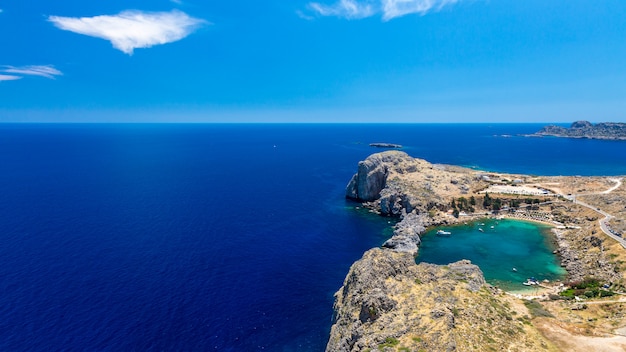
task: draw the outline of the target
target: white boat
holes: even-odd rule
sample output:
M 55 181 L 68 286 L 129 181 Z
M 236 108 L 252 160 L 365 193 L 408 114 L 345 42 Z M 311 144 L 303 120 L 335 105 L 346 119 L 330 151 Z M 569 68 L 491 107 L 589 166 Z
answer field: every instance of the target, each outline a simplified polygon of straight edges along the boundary
M 485 231 L 481 228 L 478 228 L 478 231 L 483 232 Z
M 438 230 L 436 233 L 437 236 L 450 236 L 451 234 L 451 232 L 446 231 L 442 230 Z

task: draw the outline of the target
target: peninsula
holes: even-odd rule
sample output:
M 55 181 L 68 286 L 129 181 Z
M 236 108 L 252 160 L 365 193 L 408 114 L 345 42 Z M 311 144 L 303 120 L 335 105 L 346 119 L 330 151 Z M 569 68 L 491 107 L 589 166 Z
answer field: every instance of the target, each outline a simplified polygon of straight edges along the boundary
M 326 351 L 538 351 L 589 351 L 601 346 L 607 351 L 623 351 L 626 347 L 626 324 L 623 306 L 626 302 L 619 293 L 625 291 L 626 242 L 621 237 L 626 229 L 626 190 L 620 177 L 544 177 L 483 172 L 455 166 L 431 164 L 398 151 L 387 151 L 372 155 L 358 164 L 358 169 L 346 188 L 346 197 L 355 200 L 379 215 L 396 217 L 400 220 L 394 227 L 393 236 L 379 248 L 371 249 L 351 267 L 342 287 L 335 295 L 335 317 Z M 465 260 L 447 265 L 415 264 L 415 258 L 421 242 L 420 236 L 430 227 L 473 221 L 495 215 L 551 223 L 562 265 L 568 272 L 567 282 L 545 284 L 545 292 L 535 297 L 525 297 L 504 292 L 486 283 L 480 268 Z
M 576 121 L 568 128 L 553 125 L 545 126 L 543 129 L 529 136 L 549 136 L 573 138 L 603 139 L 610 140 L 626 140 L 626 123 L 616 123 L 612 122 L 593 124 L 587 121 Z

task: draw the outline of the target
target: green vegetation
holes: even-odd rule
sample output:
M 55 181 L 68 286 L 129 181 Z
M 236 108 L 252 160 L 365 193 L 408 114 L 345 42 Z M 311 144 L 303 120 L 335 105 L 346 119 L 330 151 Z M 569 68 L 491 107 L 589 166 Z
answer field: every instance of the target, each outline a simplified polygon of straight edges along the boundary
M 588 298 L 595 298 L 610 297 L 615 295 L 615 292 L 601 288 L 600 282 L 596 279 L 591 278 L 587 278 L 581 281 L 569 283 L 568 285 L 570 288 L 561 292 L 560 295 L 566 299 L 572 299 L 576 296 L 584 296 Z
M 464 197 L 460 197 L 457 199 L 452 199 L 450 206 L 453 211 L 453 216 L 458 217 L 461 211 L 468 213 L 472 213 L 476 211 L 474 207 L 476 203 L 475 198 L 472 196 L 469 200 Z
M 387 337 L 385 340 L 385 343 L 379 345 L 377 349 L 382 350 L 386 347 L 394 347 L 398 345 L 400 341 L 395 338 L 391 337 Z
M 534 300 L 526 300 L 528 301 L 524 301 L 525 306 L 529 309 L 530 314 L 534 317 L 554 317 L 551 313 L 544 309 L 542 305 L 538 302 Z

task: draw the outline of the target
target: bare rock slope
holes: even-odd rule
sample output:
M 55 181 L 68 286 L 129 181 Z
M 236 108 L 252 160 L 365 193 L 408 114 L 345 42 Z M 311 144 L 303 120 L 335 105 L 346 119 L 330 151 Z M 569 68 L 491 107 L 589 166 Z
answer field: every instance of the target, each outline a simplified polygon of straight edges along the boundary
M 422 263 L 417 265 L 412 254 L 396 252 L 388 249 L 372 249 L 364 254 L 363 258 L 353 264 L 341 288 L 335 296 L 335 320 L 326 350 L 335 352 L 350 351 L 395 351 L 399 350 L 416 351 L 535 351 L 548 349 L 548 343 L 531 327 L 512 317 L 515 313 L 506 302 L 487 285 L 479 268 L 468 261 L 461 261 L 444 266 Z

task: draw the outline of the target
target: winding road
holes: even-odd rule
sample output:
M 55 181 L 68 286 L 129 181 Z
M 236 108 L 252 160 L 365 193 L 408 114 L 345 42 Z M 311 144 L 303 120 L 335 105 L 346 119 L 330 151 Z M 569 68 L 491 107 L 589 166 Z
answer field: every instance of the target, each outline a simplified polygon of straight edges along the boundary
M 621 237 L 614 234 L 609 230 L 608 225 L 608 221 L 615 216 L 613 216 L 597 207 L 593 206 L 581 201 L 576 199 L 576 195 L 566 195 L 560 194 L 564 197 L 570 200 L 574 203 L 588 208 L 603 215 L 605 218 L 598 220 L 602 231 L 608 236 L 614 239 L 619 243 L 626 249 L 626 241 Z M 608 194 L 622 186 L 622 178 L 613 178 L 609 179 L 617 184 L 602 192 L 596 194 Z

